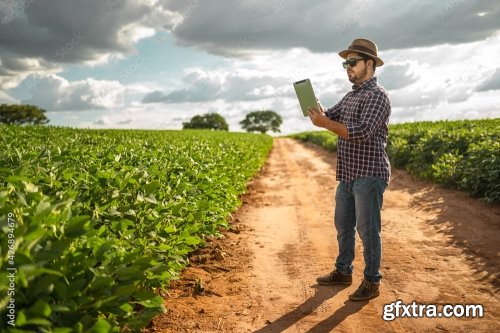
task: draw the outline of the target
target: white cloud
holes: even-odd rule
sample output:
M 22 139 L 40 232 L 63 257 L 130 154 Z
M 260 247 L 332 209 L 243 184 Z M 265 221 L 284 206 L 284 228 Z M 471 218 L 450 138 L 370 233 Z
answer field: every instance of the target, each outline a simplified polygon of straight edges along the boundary
M 63 111 L 78 110 L 103 109 L 123 106 L 125 88 L 118 81 L 107 81 L 97 80 L 90 78 L 79 81 L 70 82 L 65 79 L 54 74 L 42 77 L 34 77 L 31 89 L 32 97 L 21 102 L 36 105 L 50 111 Z
M 221 99 L 230 101 L 247 100 L 254 100 L 274 96 L 277 90 L 277 86 L 288 83 L 283 77 L 275 77 L 268 75 L 263 75 L 261 71 L 252 71 L 242 68 L 232 68 L 220 69 L 216 71 L 197 68 L 187 69 L 187 73 L 182 80 L 186 87 L 168 92 L 164 92 L 156 90 L 144 96 L 143 103 L 160 103 L 203 102 Z
M 62 70 L 62 67 L 48 62 L 42 59 L 34 58 L 17 58 L 15 55 L 7 54 L 0 55 L 0 89 L 9 89 L 17 86 L 30 75 L 45 75 L 58 72 Z
M 459 102 L 451 103 L 445 101 L 431 108 L 427 106 L 407 107 L 397 107 L 393 108 L 391 118 L 391 123 L 397 123 L 427 120 L 435 121 L 440 120 L 454 120 L 467 119 L 490 118 L 496 118 L 500 117 L 500 107 L 495 101 L 495 92 L 491 91 L 482 93 L 474 93 L 466 100 Z
M 389 93 L 392 103 L 392 107 L 418 107 L 422 106 L 431 107 L 436 105 L 444 99 L 444 95 L 436 90 L 432 90 L 426 91 L 424 90 L 417 89 L 413 90 L 400 90 L 393 92 Z
M 500 65 L 491 61 L 484 61 L 484 54 L 495 54 L 500 53 L 500 34 L 498 33 L 494 36 L 478 42 L 456 45 L 445 44 L 440 46 L 402 50 L 394 50 L 383 52 L 383 58 L 387 64 L 387 69 L 391 69 L 392 64 L 400 64 L 405 63 L 410 64 L 408 71 L 404 71 L 404 67 L 399 67 L 399 73 L 388 73 L 383 69 L 380 75 L 380 81 L 389 89 L 395 107 L 402 106 L 408 107 L 426 105 L 436 106 L 440 103 L 459 103 L 468 100 L 473 94 L 477 87 L 494 73 Z M 399 84 L 404 86 L 405 82 L 410 84 L 402 89 L 397 88 Z M 393 78 L 388 81 L 386 74 Z
M 182 129 L 182 121 L 187 121 L 193 116 L 201 112 L 199 108 L 183 104 L 179 106 L 167 107 L 165 105 L 153 104 L 148 105 L 130 106 L 117 110 L 104 110 L 92 120 L 85 118 L 86 111 L 78 114 L 81 115 L 80 120 L 75 121 L 77 127 L 119 128 L 124 129 Z

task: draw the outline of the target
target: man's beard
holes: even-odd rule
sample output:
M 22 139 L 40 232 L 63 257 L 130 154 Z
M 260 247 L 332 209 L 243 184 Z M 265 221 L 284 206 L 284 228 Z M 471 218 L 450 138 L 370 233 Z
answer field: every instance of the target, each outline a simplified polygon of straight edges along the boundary
M 356 81 L 367 76 L 367 68 L 365 67 L 358 76 L 355 74 L 352 76 L 348 76 L 349 81 L 356 84 Z

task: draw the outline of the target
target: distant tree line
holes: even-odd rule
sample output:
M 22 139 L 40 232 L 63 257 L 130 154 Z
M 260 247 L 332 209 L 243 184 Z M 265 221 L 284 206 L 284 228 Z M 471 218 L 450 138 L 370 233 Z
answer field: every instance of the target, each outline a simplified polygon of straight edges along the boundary
M 32 105 L 12 104 L 0 104 L 0 123 L 21 125 L 26 124 L 35 125 L 42 124 L 46 124 L 50 121 L 45 115 L 45 110 Z M 249 132 L 255 132 L 266 133 L 267 131 L 280 132 L 280 127 L 282 123 L 282 117 L 274 111 L 267 110 L 249 112 L 245 118 L 239 123 L 243 129 Z M 188 122 L 183 122 L 183 129 L 210 129 L 215 130 L 228 131 L 229 127 L 224 117 L 217 113 L 208 113 L 203 115 L 196 115 Z
M 266 133 L 267 131 L 280 132 L 280 127 L 282 123 L 282 117 L 274 111 L 268 110 L 264 110 L 260 111 L 254 111 L 247 114 L 244 120 L 240 121 L 240 126 L 248 132 L 255 132 Z M 202 115 L 196 115 L 188 122 L 183 122 L 183 129 L 207 129 L 228 131 L 229 127 L 224 117 L 216 113 L 210 113 Z
M 209 129 L 227 131 L 230 129 L 225 119 L 220 114 L 214 113 L 210 113 L 203 115 L 197 115 L 191 118 L 190 122 L 183 122 L 183 129 Z

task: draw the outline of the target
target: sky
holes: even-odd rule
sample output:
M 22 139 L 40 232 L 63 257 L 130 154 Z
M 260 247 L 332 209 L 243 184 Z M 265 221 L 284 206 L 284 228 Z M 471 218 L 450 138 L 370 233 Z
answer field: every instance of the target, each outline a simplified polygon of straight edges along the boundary
M 500 0 L 409 0 L 404 2 L 393 0 L 319 0 L 314 2 L 293 0 L 211 0 L 0 0 L 0 103 L 31 104 L 43 108 L 52 125 L 90 128 L 179 129 L 195 115 L 217 112 L 227 120 L 231 131 L 242 131 L 239 123 L 250 111 L 273 110 L 283 117 L 281 135 L 318 129 L 301 112 L 293 87 L 293 82 L 309 77 L 320 101 L 326 108 L 334 105 L 352 88 L 338 54 L 348 47 L 354 38 L 367 38 L 374 41 L 385 64 L 376 70 L 377 81 L 388 90 L 392 103 L 391 124 L 425 120 L 500 118 Z

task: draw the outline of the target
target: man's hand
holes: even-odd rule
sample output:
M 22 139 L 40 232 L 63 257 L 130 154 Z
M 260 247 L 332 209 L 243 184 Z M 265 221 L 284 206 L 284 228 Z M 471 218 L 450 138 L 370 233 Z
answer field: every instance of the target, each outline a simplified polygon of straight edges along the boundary
M 345 124 L 330 120 L 325 114 L 323 107 L 319 104 L 320 111 L 319 111 L 312 107 L 308 108 L 308 113 L 309 117 L 314 125 L 320 127 L 324 128 L 335 133 L 341 137 L 347 140 L 348 138 L 348 132 L 347 128 Z
M 325 127 L 329 120 L 326 116 L 323 109 L 321 105 L 320 106 L 320 111 L 319 111 L 315 108 L 312 107 L 308 108 L 308 115 L 314 125 L 320 127 Z

